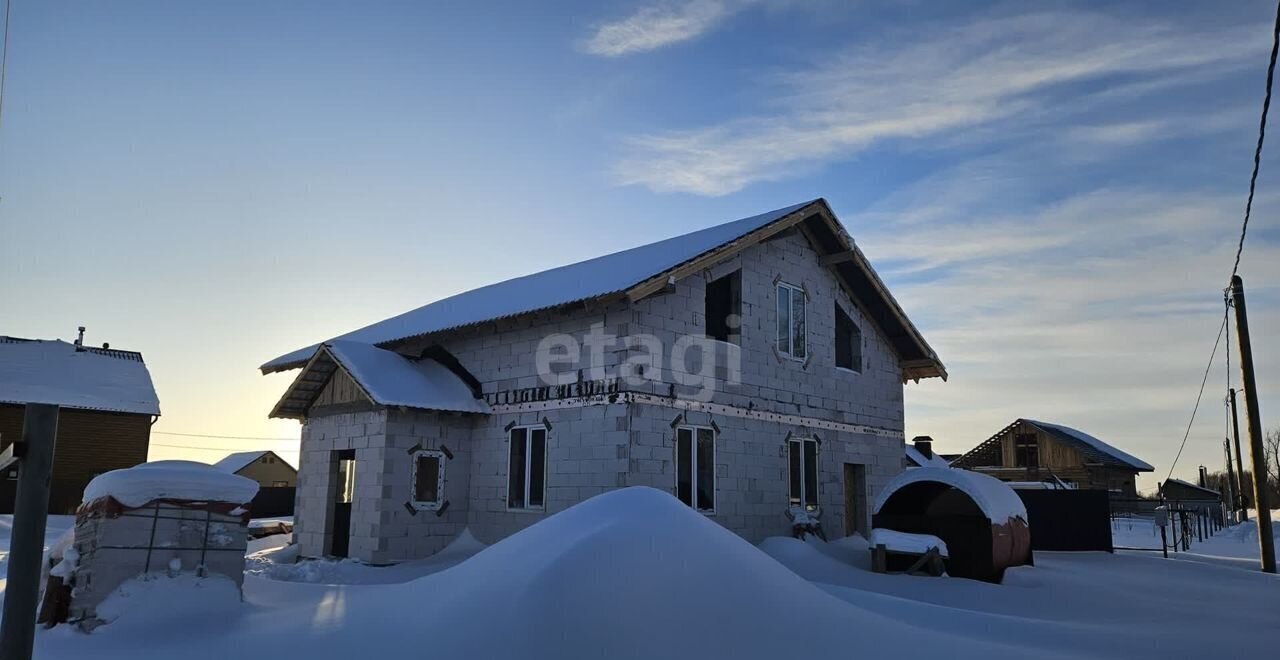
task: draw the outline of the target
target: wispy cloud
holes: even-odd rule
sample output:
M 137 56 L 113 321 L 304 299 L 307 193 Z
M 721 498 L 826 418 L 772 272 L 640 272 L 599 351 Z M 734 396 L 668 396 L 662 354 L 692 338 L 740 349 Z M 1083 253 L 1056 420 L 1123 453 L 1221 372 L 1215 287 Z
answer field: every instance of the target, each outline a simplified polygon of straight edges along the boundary
M 757 96 L 771 100 L 759 113 L 704 127 L 636 136 L 627 141 L 632 152 L 616 166 L 621 182 L 646 186 L 656 191 L 680 191 L 706 195 L 726 195 L 754 183 L 794 176 L 797 166 L 809 166 L 849 157 L 883 139 L 943 139 L 959 130 L 1036 117 L 1054 110 L 1055 91 L 1064 85 L 1116 78 L 1138 79 L 1144 84 L 1213 66 L 1235 66 L 1264 49 L 1266 35 L 1249 29 L 1180 30 L 1165 25 L 1141 26 L 1102 15 L 1075 12 L 978 19 L 960 27 L 913 26 L 911 39 L 889 34 L 879 42 L 824 57 L 809 69 L 770 75 Z M 1097 130 L 1095 139 L 1117 141 L 1137 139 L 1157 127 L 1138 124 Z
M 933 434 L 945 451 L 967 450 L 1016 417 L 1041 417 L 1083 427 L 1157 465 L 1158 473 L 1140 478 L 1145 489 L 1164 476 L 1181 437 L 1223 309 L 1220 291 L 1229 272 L 1243 202 L 1238 191 L 1161 189 L 1159 180 L 1143 186 L 1085 188 L 1032 204 L 1016 196 L 1020 187 L 1044 188 L 1035 176 L 1053 179 L 1062 171 L 1054 162 L 1043 164 L 1038 175 L 1018 177 L 1040 153 L 1006 152 L 978 161 L 960 163 L 897 193 L 866 212 L 843 219 L 944 360 L 952 376 L 949 383 L 927 382 L 907 387 L 908 434 Z M 1222 429 L 1223 349 L 1178 473 L 1192 475 L 1197 464 L 1218 465 Z M 1262 234 L 1251 237 L 1243 263 L 1256 300 L 1274 299 L 1280 289 L 1269 283 L 1280 281 L 1280 244 Z M 1255 352 L 1264 393 L 1280 388 L 1280 353 Z M 1280 316 L 1267 304 L 1254 305 L 1255 323 L 1280 328 Z M 1260 197 L 1259 208 L 1278 209 L 1280 195 Z M 981 196 L 968 195 L 969 183 L 983 191 Z
M 603 56 L 614 57 L 653 50 L 693 39 L 705 33 L 736 12 L 744 3 L 731 0 L 690 0 L 682 3 L 674 3 L 645 7 L 625 19 L 601 25 L 583 45 L 585 52 Z

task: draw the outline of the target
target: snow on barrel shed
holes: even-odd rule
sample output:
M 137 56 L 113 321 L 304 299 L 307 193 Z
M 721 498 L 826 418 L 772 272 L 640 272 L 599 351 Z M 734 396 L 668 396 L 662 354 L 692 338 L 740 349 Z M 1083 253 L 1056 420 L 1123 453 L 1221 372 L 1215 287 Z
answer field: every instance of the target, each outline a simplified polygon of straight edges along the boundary
M 249 515 L 248 504 L 259 490 L 257 482 L 201 463 L 175 460 L 154 462 L 102 474 L 89 483 L 77 515 L 70 550 L 63 551 L 62 563 L 50 572 L 73 587 L 68 619 L 89 628 L 97 624 L 97 606 L 122 584 L 132 578 L 157 573 L 194 573 L 199 576 L 221 575 L 241 586 Z
M 948 551 L 946 566 L 949 575 L 1000 583 L 1007 567 L 1033 564 L 1027 513 L 1022 501 L 1012 489 L 993 477 L 962 470 L 923 467 L 903 472 L 889 482 L 877 499 L 873 516 L 873 527 L 901 532 L 936 536 L 944 542 Z

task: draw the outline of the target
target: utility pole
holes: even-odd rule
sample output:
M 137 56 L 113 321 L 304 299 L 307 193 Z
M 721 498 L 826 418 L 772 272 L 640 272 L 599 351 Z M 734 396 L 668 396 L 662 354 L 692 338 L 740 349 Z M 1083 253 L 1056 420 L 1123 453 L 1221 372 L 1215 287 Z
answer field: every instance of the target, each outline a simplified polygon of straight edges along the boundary
M 8 463 L 17 458 L 19 468 L 3 615 L 0 619 L 0 658 L 7 660 L 30 660 L 33 647 L 50 487 L 59 412 L 58 406 L 49 404 L 26 404 L 21 442 L 10 446 L 5 452 Z
M 1244 474 L 1242 463 L 1239 427 L 1236 400 L 1236 391 L 1233 387 L 1229 392 L 1229 396 L 1234 442 L 1236 466 L 1237 484 L 1236 490 L 1241 512 L 1241 521 L 1248 521 L 1246 490 L 1243 480 Z
M 1235 473 L 1232 463 L 1230 439 L 1224 438 L 1224 449 L 1227 477 L 1226 482 L 1227 502 L 1232 511 L 1235 511 L 1238 501 L 1235 493 L 1237 487 Z M 1235 523 L 1234 515 L 1229 522 Z
M 1254 502 L 1258 513 L 1256 521 L 1260 546 L 1261 568 L 1263 572 L 1275 574 L 1277 570 L 1271 518 L 1268 503 L 1266 459 L 1262 435 L 1262 429 L 1246 309 L 1243 282 L 1239 275 L 1233 275 L 1231 288 L 1238 340 L 1240 369 L 1245 398 L 1246 414 L 1251 452 L 1251 467 L 1253 471 Z

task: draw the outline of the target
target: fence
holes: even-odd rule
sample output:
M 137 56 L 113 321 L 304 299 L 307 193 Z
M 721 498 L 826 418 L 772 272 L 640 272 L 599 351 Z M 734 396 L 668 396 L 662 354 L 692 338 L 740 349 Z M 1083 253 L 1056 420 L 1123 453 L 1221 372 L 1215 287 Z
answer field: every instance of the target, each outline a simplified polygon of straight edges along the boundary
M 260 487 L 250 506 L 251 515 L 256 518 L 286 516 L 293 516 L 295 508 L 296 492 L 296 487 Z
M 1030 521 L 1032 550 L 1052 551 L 1113 551 L 1111 520 L 1108 493 L 1102 490 L 1014 490 L 1026 507 Z

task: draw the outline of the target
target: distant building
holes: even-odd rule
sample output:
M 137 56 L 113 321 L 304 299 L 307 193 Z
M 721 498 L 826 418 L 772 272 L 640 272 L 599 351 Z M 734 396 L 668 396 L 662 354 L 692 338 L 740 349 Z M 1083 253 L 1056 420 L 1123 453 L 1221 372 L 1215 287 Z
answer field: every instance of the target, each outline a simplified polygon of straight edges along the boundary
M 26 403 L 47 403 L 60 405 L 49 505 L 50 513 L 73 513 L 78 506 L 85 486 L 98 474 L 143 463 L 147 460 L 151 426 L 160 414 L 158 398 L 141 353 L 83 346 L 83 331 L 76 343 L 0 336 L 0 450 L 21 439 Z M 0 476 L 0 512 L 13 512 L 17 468 L 12 468 Z
M 1060 482 L 1079 489 L 1106 490 L 1113 496 L 1136 497 L 1136 475 L 1140 472 L 1152 472 L 1153 466 L 1079 430 L 1056 424 L 1027 419 L 1018 419 L 951 463 L 952 467 L 962 468 L 986 474 L 1007 482 Z
M 905 445 L 905 468 L 924 467 L 935 467 L 948 468 L 950 461 L 945 457 L 932 451 L 932 438 L 928 436 L 916 436 L 909 444 Z
M 261 487 L 296 487 L 297 477 L 297 470 L 274 452 L 269 450 L 232 453 L 214 464 L 215 468 L 255 480 Z
M 1160 494 L 1166 503 L 1175 507 L 1206 512 L 1216 517 L 1220 517 L 1224 511 L 1223 507 L 1224 501 L 1220 492 L 1212 489 L 1175 478 L 1169 478 L 1160 485 Z

